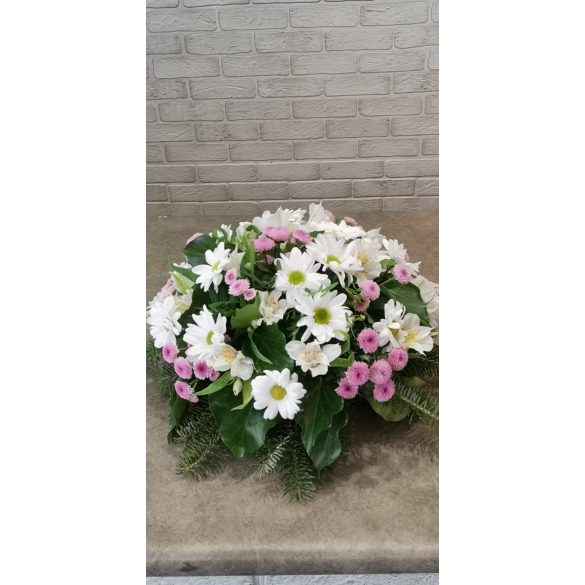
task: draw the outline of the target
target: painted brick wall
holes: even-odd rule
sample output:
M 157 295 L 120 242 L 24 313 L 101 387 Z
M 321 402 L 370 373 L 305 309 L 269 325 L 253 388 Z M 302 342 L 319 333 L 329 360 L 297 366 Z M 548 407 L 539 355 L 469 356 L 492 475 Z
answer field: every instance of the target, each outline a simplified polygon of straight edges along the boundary
M 436 208 L 438 201 L 438 42 L 439 0 L 378 1 L 324 0 L 147 0 L 146 77 L 147 111 L 147 201 L 152 207 L 170 212 L 194 211 L 214 215 L 231 212 L 252 213 L 277 206 L 284 199 L 297 207 L 318 199 L 337 212 Z

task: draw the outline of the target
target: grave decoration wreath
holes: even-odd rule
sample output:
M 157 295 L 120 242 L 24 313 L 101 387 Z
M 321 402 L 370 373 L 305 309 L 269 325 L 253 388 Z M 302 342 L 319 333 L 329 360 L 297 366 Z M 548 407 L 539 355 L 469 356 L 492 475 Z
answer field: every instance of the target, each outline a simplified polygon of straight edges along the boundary
M 367 231 L 349 217 L 338 220 L 320 204 L 311 204 L 309 211 L 279 209 L 233 227 L 224 224 L 208 235 L 194 234 L 184 248 L 185 262 L 172 265 L 169 280 L 148 306 L 147 320 L 152 338 L 146 354 L 157 387 L 169 401 L 169 443 L 182 443 L 177 472 L 199 480 L 216 470 L 227 455 L 239 458 L 255 456 L 259 477 L 275 472 L 282 474 L 284 492 L 292 501 L 311 498 L 322 476 L 322 471 L 337 460 L 343 448 L 339 434 L 347 427 L 352 402 L 364 401 L 387 422 L 418 418 L 429 424 L 438 423 L 438 398 L 428 381 L 438 378 L 438 346 L 433 343 L 438 328 L 438 287 L 419 274 L 419 263 L 411 262 L 404 245 L 381 234 L 379 228 Z

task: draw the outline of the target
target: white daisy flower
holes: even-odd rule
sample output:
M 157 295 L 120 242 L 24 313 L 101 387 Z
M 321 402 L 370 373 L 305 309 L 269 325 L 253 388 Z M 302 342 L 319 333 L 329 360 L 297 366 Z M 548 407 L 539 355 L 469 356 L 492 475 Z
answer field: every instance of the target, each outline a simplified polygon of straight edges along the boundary
M 326 374 L 330 363 L 338 357 L 341 353 L 341 346 L 338 344 L 328 344 L 321 347 L 318 341 L 314 341 L 308 344 L 298 341 L 292 341 L 286 344 L 285 348 L 288 354 L 305 373 L 309 369 L 313 377 Z
M 263 375 L 258 376 L 252 380 L 252 395 L 254 399 L 254 408 L 257 410 L 265 410 L 264 415 L 264 419 L 275 419 L 278 413 L 283 419 L 293 419 L 295 415 L 300 409 L 300 402 L 306 391 L 302 384 L 298 382 L 298 377 L 296 373 L 291 374 L 287 368 L 282 371 L 274 370 L 266 370 Z
M 389 259 L 395 260 L 396 264 L 405 266 L 409 271 L 411 277 L 416 277 L 418 273 L 420 265 L 420 262 L 412 263 L 408 260 L 408 254 L 406 249 L 403 244 L 394 239 L 383 239 L 382 242 L 384 248 Z
M 273 324 L 279 321 L 283 318 L 286 311 L 289 307 L 289 302 L 285 299 L 281 299 L 282 291 L 259 291 L 258 294 L 260 299 L 259 310 L 261 318 L 256 321 L 256 326 L 259 326 L 263 322 L 269 325 Z
M 266 211 L 259 217 L 255 217 L 251 222 L 263 233 L 268 227 L 283 227 L 287 229 L 291 232 L 302 227 L 302 223 L 305 211 L 301 209 L 294 210 L 286 209 L 279 207 L 275 213 L 273 213 Z
M 221 372 L 229 370 L 232 377 L 236 377 L 247 381 L 252 375 L 254 367 L 252 359 L 245 356 L 242 352 L 227 344 L 221 343 L 214 346 L 213 351 L 213 355 L 211 359 L 211 364 L 216 370 Z
M 385 318 L 373 324 L 373 329 L 378 332 L 380 348 L 390 343 L 389 350 L 393 347 L 399 347 L 396 337 L 401 327 L 401 323 L 406 311 L 404 305 L 392 299 L 384 305 L 384 312 Z
M 352 226 L 346 223 L 345 220 L 341 220 L 339 223 L 331 222 L 324 225 L 322 229 L 325 233 L 329 233 L 340 239 L 349 240 L 361 237 L 365 235 L 365 230 L 359 226 Z
M 378 240 L 367 238 L 354 240 L 354 252 L 360 264 L 360 268 L 356 275 L 358 280 L 365 279 L 374 279 L 380 276 L 383 270 L 381 264 L 381 260 L 387 257 L 382 253 L 381 244 Z
M 304 315 L 297 323 L 298 327 L 306 326 L 307 328 L 301 337 L 301 341 L 306 341 L 312 333 L 319 343 L 325 343 L 334 338 L 342 340 L 349 327 L 347 318 L 351 311 L 344 304 L 347 298 L 345 294 L 338 294 L 334 291 L 325 294 L 321 293 L 310 296 L 306 294 L 298 295 L 296 302 L 295 309 Z
M 222 272 L 229 260 L 230 249 L 226 249 L 222 241 L 214 250 L 207 250 L 205 253 L 206 264 L 199 265 L 192 268 L 193 272 L 198 275 L 196 283 L 200 285 L 203 290 L 207 292 L 213 283 L 216 293 L 222 280 Z
M 432 330 L 432 327 L 421 326 L 419 316 L 413 313 L 408 313 L 403 319 L 401 323 L 401 327 L 397 335 L 397 340 L 401 347 L 405 349 L 413 349 L 419 353 L 423 353 L 429 351 L 433 348 L 433 341 L 430 334 Z
M 297 294 L 307 289 L 312 292 L 319 290 L 323 286 L 328 286 L 330 282 L 326 275 L 318 273 L 319 267 L 310 255 L 295 247 L 291 251 L 289 256 L 281 255 L 275 262 L 279 269 L 276 274 L 275 289 L 286 293 L 287 301 L 292 305 Z
M 192 315 L 195 324 L 188 324 L 183 338 L 185 342 L 191 345 L 186 351 L 187 358 L 192 362 L 199 359 L 207 361 L 211 360 L 214 356 L 216 346 L 224 341 L 226 330 L 226 324 L 227 320 L 225 316 L 218 315 L 215 322 L 213 316 L 206 306 L 203 306 L 202 311 L 196 315 Z
M 182 328 L 178 321 L 181 315 L 181 311 L 177 309 L 175 297 L 171 295 L 160 300 L 155 297 L 152 302 L 149 308 L 149 314 L 147 320 L 147 324 L 151 325 L 150 329 L 150 333 L 154 340 L 154 347 L 161 348 L 167 343 L 171 343 L 176 344 L 176 337 L 181 332 Z
M 312 258 L 337 275 L 343 287 L 347 276 L 350 283 L 353 279 L 353 274 L 360 270 L 361 265 L 355 254 L 355 250 L 354 243 L 346 244 L 331 234 L 319 234 L 314 241 L 307 245 L 306 249 Z

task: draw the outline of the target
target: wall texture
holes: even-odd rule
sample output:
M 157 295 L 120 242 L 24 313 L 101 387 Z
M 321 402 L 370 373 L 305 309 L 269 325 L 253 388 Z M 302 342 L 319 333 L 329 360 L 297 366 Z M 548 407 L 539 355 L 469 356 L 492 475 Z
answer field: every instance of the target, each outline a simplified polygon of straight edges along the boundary
M 152 209 L 171 213 L 192 212 L 215 215 L 231 211 L 256 213 L 288 199 L 296 207 L 318 199 L 336 212 L 436 208 L 438 200 L 438 0 L 380 1 L 322 0 L 147 0 L 146 76 L 147 110 L 147 201 Z

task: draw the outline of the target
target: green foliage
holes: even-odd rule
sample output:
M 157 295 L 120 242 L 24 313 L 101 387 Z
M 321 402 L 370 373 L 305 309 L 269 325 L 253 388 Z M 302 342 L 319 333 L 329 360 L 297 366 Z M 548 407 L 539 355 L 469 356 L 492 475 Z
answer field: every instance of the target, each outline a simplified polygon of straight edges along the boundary
M 188 408 L 190 403 L 179 396 L 175 393 L 169 397 L 169 415 L 168 419 L 169 427 L 169 434 L 173 433 L 174 429 L 179 425 Z
M 401 373 L 408 377 L 416 376 L 424 378 L 433 379 L 438 378 L 439 374 L 439 346 L 434 346 L 432 350 L 425 355 L 412 357 L 409 361 L 405 369 Z
M 264 444 L 259 450 L 256 455 L 257 459 L 255 472 L 258 477 L 263 478 L 274 473 L 281 472 L 289 456 L 289 450 L 292 443 L 292 426 L 280 427 L 274 429 L 275 432 L 270 432 L 267 436 Z
M 210 249 L 215 249 L 216 245 L 215 241 L 209 235 L 203 235 L 190 242 L 184 249 L 184 253 L 192 267 L 206 262 L 205 261 L 205 252 Z
M 382 292 L 386 297 L 394 299 L 403 304 L 406 308 L 407 312 L 416 314 L 420 317 L 421 324 L 426 325 L 430 324 L 426 306 L 421 297 L 419 288 L 412 283 L 404 284 L 400 284 L 395 280 L 391 280 L 386 282 L 380 287 Z
M 373 410 L 387 422 L 398 422 L 405 419 L 411 412 L 411 407 L 405 402 L 398 399 L 392 399 L 383 403 L 376 401 L 373 397 L 368 397 L 367 400 Z
M 342 444 L 339 438 L 340 430 L 344 428 L 348 422 L 348 412 L 344 409 L 336 414 L 333 418 L 331 426 L 329 428 L 318 435 L 313 446 L 309 452 L 310 459 L 318 473 L 325 467 L 330 465 L 337 460 L 342 451 Z
M 308 455 L 298 434 L 294 433 L 291 438 L 291 441 L 286 462 L 282 470 L 282 478 L 284 495 L 291 501 L 295 501 L 302 502 L 311 499 L 318 486 L 318 478 L 317 473 Z
M 222 389 L 226 386 L 231 383 L 232 377 L 229 371 L 226 371 L 214 381 L 201 391 L 197 392 L 197 396 L 204 396 L 212 394 L 217 392 Z
M 167 363 L 162 359 L 161 350 L 155 347 L 151 340 L 147 343 L 146 352 L 146 362 L 149 370 L 153 378 L 154 387 L 161 396 L 169 398 L 175 395 L 174 386 L 177 376 L 172 365 Z
M 262 325 L 254 331 L 251 339 L 255 345 L 258 352 L 265 358 L 260 360 L 254 352 L 249 340 L 244 339 L 243 344 L 243 350 L 245 354 L 253 359 L 256 369 L 261 372 L 265 370 L 281 370 L 288 368 L 292 373 L 294 366 L 293 361 L 285 350 L 286 338 L 284 334 L 277 325 Z M 266 358 L 270 363 L 266 362 Z
M 245 380 L 242 384 L 242 390 L 241 394 L 242 398 L 242 404 L 231 409 L 235 411 L 237 410 L 241 410 L 249 404 L 252 399 L 252 389 L 251 380 Z
M 421 385 L 416 379 L 396 376 L 395 383 L 396 390 L 395 397 L 409 406 L 420 418 L 424 422 L 431 425 L 439 422 L 439 402 L 437 397 L 432 394 L 426 389 L 425 384 Z
M 260 317 L 259 307 L 260 303 L 260 299 L 258 294 L 252 303 L 247 304 L 243 307 L 237 308 L 234 315 L 231 319 L 230 323 L 232 328 L 237 329 L 245 329 L 250 326 L 252 322 Z

